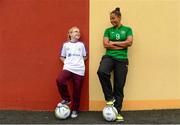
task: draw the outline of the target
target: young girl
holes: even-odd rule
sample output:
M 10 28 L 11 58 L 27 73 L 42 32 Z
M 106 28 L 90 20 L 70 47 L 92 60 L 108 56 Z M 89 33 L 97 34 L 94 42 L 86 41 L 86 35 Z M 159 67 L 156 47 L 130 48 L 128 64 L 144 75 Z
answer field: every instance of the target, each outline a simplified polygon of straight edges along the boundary
M 68 80 L 72 79 L 73 85 L 73 103 L 72 107 L 71 118 L 75 118 L 78 116 L 78 112 L 80 104 L 80 97 L 83 80 L 85 73 L 85 65 L 84 61 L 87 58 L 85 46 L 84 46 L 83 42 L 79 41 L 80 35 L 80 31 L 78 27 L 72 27 L 71 29 L 70 27 L 68 34 L 68 38 L 69 40 L 64 43 L 61 52 L 60 60 L 64 63 L 63 69 L 62 73 L 59 74 L 56 80 L 59 93 L 63 100 L 58 104 L 65 104 L 67 105 L 71 103 L 70 95 L 69 95 L 67 83 Z

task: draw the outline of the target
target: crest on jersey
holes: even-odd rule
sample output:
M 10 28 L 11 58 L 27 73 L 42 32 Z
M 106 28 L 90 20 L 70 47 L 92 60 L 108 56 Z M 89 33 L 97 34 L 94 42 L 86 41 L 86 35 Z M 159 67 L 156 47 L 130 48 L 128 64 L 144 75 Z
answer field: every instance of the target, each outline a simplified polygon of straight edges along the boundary
M 127 33 L 123 30 L 119 32 L 122 34 L 124 34 Z

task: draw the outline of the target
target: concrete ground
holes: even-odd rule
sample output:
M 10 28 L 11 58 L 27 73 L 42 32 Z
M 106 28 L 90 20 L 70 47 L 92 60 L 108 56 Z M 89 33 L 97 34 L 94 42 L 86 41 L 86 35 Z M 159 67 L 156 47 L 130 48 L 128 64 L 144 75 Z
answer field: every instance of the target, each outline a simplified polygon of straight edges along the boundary
M 44 111 L 14 111 L 0 110 L 0 124 L 47 124 L 115 124 L 118 122 L 108 122 L 104 120 L 102 116 L 102 112 L 80 112 L 79 116 L 75 119 L 69 118 L 65 120 L 59 120 L 54 116 L 54 112 Z M 180 124 L 180 109 L 172 110 L 162 110 L 142 111 L 123 111 L 122 114 L 123 115 L 125 120 L 122 124 Z

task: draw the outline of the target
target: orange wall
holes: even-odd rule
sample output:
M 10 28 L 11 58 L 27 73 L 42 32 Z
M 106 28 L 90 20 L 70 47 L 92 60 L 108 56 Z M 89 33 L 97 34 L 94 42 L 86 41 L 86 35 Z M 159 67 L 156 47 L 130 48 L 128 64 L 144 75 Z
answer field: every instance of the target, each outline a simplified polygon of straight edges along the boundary
M 35 110 L 53 110 L 60 98 L 57 90 L 55 80 L 58 73 L 62 68 L 62 63 L 59 64 L 58 55 L 59 57 L 59 49 L 62 44 L 66 39 L 66 35 L 67 31 L 71 26 L 76 25 L 81 29 L 82 36 L 82 40 L 86 42 L 86 45 L 88 45 L 89 35 L 89 4 L 88 0 L 71 0 L 71 2 L 66 0 L 0 0 L 0 69 L 0 109 L 12 109 Z M 88 110 L 89 91 L 88 82 L 88 62 L 86 62 L 86 75 L 82 92 L 81 110 Z

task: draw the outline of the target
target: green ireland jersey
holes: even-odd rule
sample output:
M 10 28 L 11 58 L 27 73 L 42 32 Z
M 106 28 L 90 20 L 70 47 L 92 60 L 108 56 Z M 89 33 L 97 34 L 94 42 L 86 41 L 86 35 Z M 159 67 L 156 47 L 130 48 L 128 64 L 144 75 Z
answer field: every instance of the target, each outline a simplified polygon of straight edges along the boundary
M 123 25 L 122 24 L 119 28 L 111 27 L 106 29 L 104 33 L 104 37 L 106 37 L 110 39 L 108 40 L 115 42 L 120 41 L 124 41 L 126 40 L 128 36 L 132 36 L 133 35 L 132 30 L 131 28 Z M 128 50 L 129 49 L 125 48 L 121 50 L 117 50 L 107 49 L 106 52 L 105 56 L 106 55 L 111 56 L 116 58 L 119 59 L 127 59 Z

